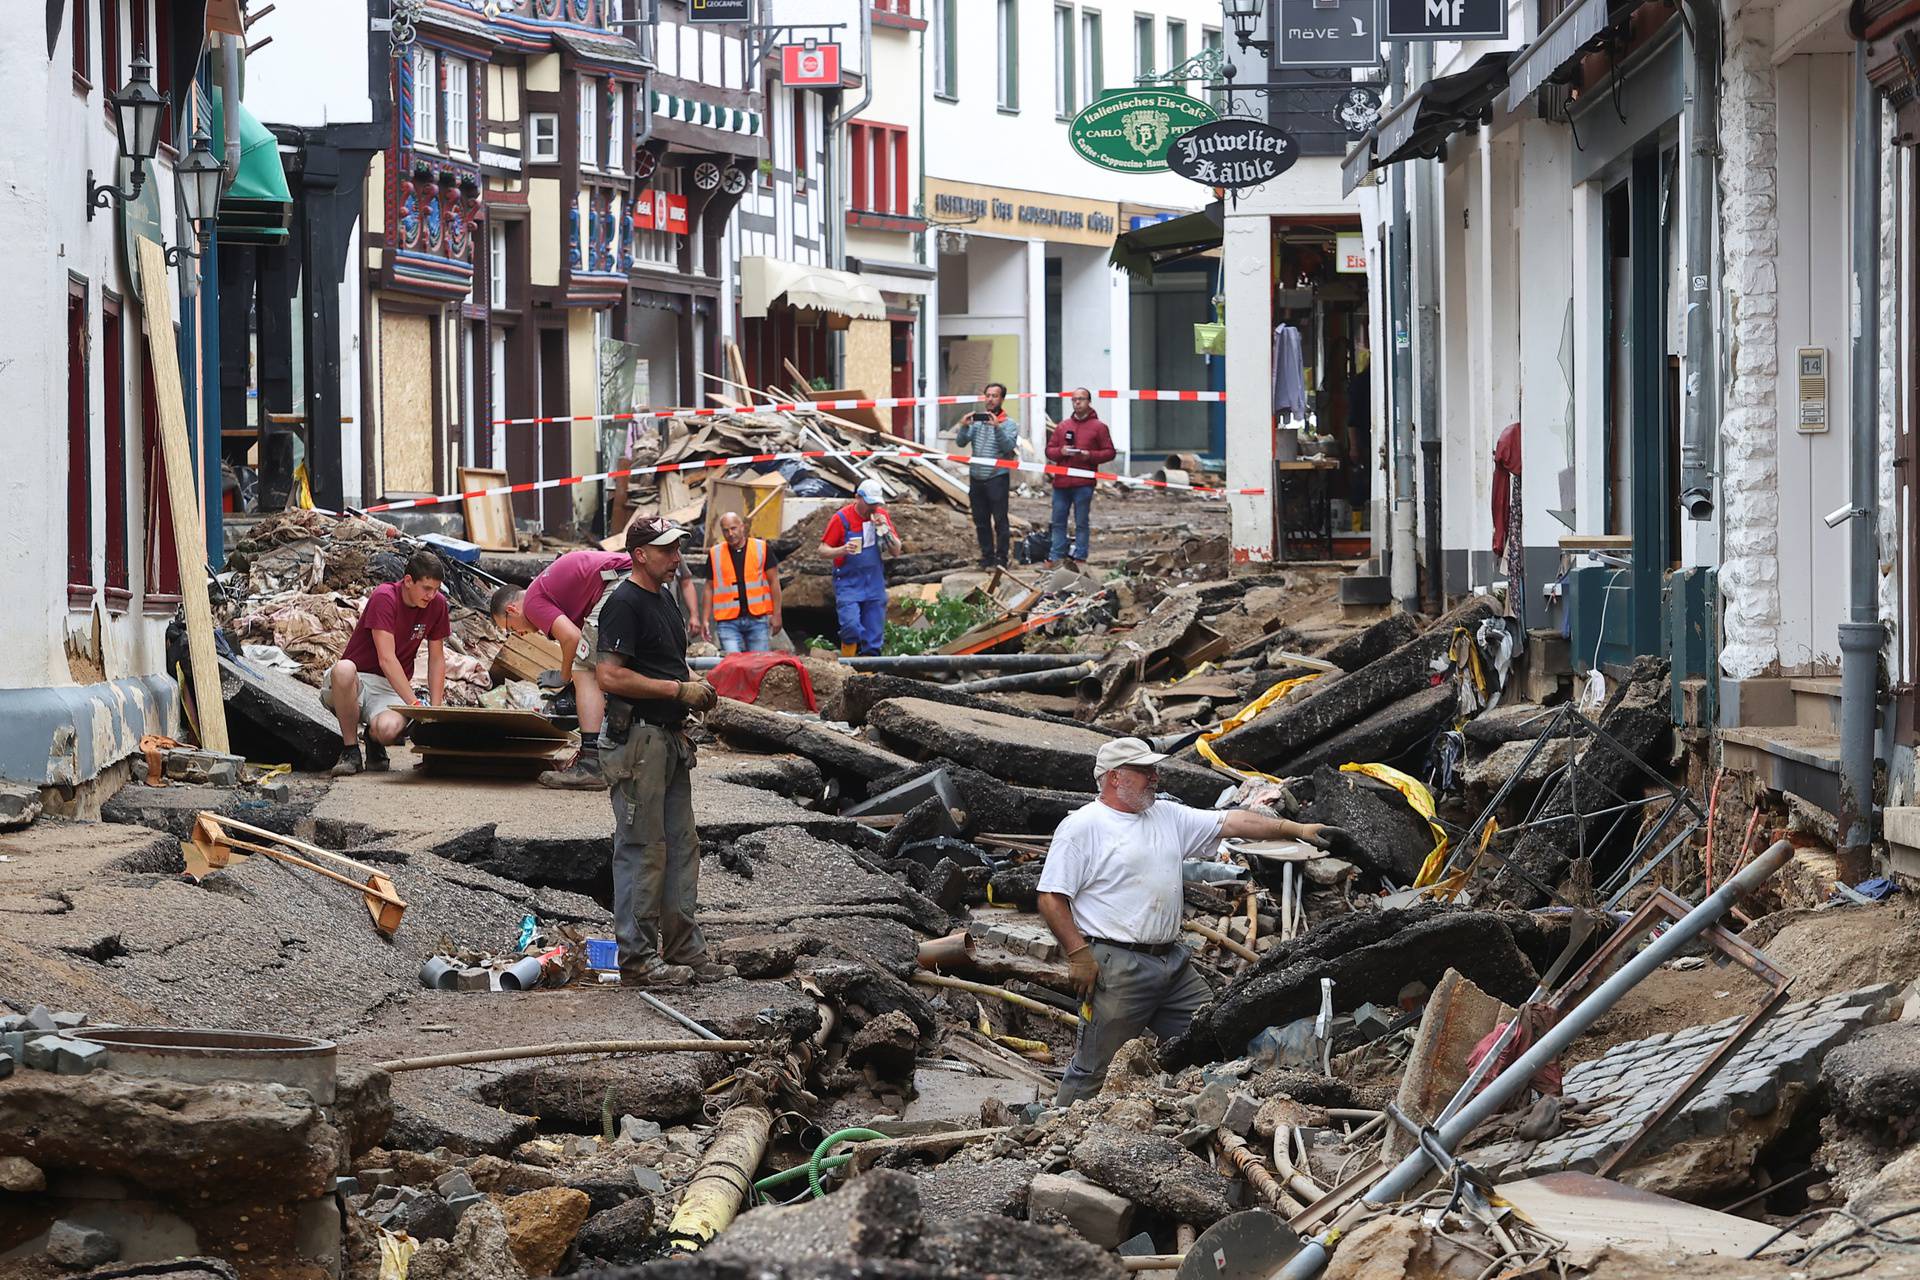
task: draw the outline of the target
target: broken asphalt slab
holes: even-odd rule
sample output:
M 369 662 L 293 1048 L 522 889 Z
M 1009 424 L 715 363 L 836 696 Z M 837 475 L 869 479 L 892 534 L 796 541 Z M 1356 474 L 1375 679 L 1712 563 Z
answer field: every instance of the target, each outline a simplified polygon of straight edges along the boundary
M 948 706 L 919 699 L 900 699 L 876 704 L 870 715 L 870 724 L 887 744 L 923 758 L 941 757 L 975 768 L 1001 779 L 1027 786 L 1090 793 L 1094 790 L 1093 763 L 1109 736 L 1087 729 L 1044 724 L 995 712 Z M 1186 803 L 1209 807 L 1227 784 L 1208 769 L 1170 760 L 1159 767 L 1162 788 Z
M 1189 1031 L 1169 1044 L 1161 1059 L 1170 1069 L 1243 1056 L 1251 1039 L 1262 1030 L 1314 1014 L 1320 1008 L 1320 980 L 1333 979 L 1335 1012 L 1348 1012 L 1366 1001 L 1389 1008 L 1397 1006 L 1402 990 L 1414 982 L 1433 989 L 1450 966 L 1494 997 L 1518 1006 L 1564 945 L 1565 919 L 1548 922 L 1522 912 L 1499 913 L 1425 904 L 1411 908 L 1337 917 L 1297 940 L 1278 945 L 1198 1013 Z
M 795 753 L 812 761 L 826 774 L 861 784 L 898 772 L 913 761 L 877 746 L 860 737 L 834 728 L 817 718 L 772 711 L 724 697 L 705 717 L 706 728 L 727 742 L 752 749 Z
M 321 705 L 318 689 L 278 670 L 223 656 L 219 658 L 221 693 L 236 747 L 252 758 L 290 763 L 297 769 L 312 771 L 327 770 L 338 760 L 342 748 L 340 727 L 336 718 Z
M 915 698 L 942 704 L 1010 715 L 1017 718 L 1045 722 L 1069 728 L 1090 728 L 1068 718 L 1031 710 L 1019 705 L 1017 699 L 970 694 L 928 681 L 883 673 L 858 673 L 848 678 L 841 692 L 839 711 L 848 723 L 858 726 L 867 724 L 873 707 L 883 702 L 904 698 Z
M 1313 745 L 1360 724 L 1380 709 L 1430 687 L 1433 663 L 1445 655 L 1457 627 L 1471 631 L 1498 611 L 1491 600 L 1472 601 L 1438 620 L 1432 627 L 1355 672 L 1320 676 L 1299 693 L 1214 742 L 1214 750 L 1228 763 L 1287 773 L 1294 760 Z

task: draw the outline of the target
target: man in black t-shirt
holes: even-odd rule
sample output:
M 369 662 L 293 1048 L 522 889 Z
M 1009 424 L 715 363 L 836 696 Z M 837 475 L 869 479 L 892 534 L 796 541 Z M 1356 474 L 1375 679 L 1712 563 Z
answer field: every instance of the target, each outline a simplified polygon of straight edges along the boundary
M 694 918 L 700 865 L 689 778 L 695 751 L 683 728 L 688 713 L 710 710 L 718 701 L 712 686 L 691 676 L 686 664 L 687 628 L 672 586 L 679 570 L 684 530 L 658 518 L 635 522 L 627 531 L 626 548 L 632 556 L 632 572 L 609 595 L 600 611 L 596 677 L 609 703 L 601 738 L 601 759 L 614 813 L 612 874 L 619 966 L 622 986 L 660 987 L 731 977 L 734 968 L 714 962 Z

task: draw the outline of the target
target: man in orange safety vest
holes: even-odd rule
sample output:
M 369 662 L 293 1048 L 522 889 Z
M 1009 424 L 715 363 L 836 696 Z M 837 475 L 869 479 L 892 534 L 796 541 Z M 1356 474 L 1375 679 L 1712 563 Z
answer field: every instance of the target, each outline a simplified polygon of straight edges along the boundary
M 749 537 L 745 521 L 739 514 L 730 512 L 720 517 L 719 526 L 724 539 L 709 548 L 710 590 L 708 604 L 708 626 L 725 653 L 770 650 L 772 634 L 783 629 L 781 589 L 777 569 L 777 554 L 763 538 Z

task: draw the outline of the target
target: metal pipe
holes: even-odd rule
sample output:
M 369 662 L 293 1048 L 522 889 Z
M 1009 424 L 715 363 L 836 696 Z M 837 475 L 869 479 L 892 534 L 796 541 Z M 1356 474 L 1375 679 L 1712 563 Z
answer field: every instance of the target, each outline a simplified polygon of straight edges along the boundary
M 1851 883 L 1870 875 L 1879 658 L 1885 635 L 1878 614 L 1877 477 L 1878 454 L 1880 101 L 1865 74 L 1866 45 L 1858 44 L 1854 56 L 1854 136 L 1852 256 L 1855 308 L 1852 348 L 1851 461 L 1851 513 L 1849 522 L 1849 616 L 1838 628 L 1842 662 L 1840 823 L 1844 834 L 1839 851 L 1841 877 Z
M 1437 615 L 1445 610 L 1441 514 L 1440 427 L 1438 397 L 1438 252 L 1437 159 L 1414 160 L 1414 204 L 1412 215 L 1418 274 L 1415 326 L 1418 369 L 1419 440 L 1421 457 L 1427 612 Z M 1414 45 L 1410 80 L 1423 87 L 1432 77 L 1433 45 L 1423 42 Z
M 1643 980 L 1721 918 L 1742 897 L 1761 886 L 1791 860 L 1794 848 L 1782 839 L 1639 952 L 1564 1017 L 1437 1130 L 1437 1145 L 1448 1153 L 1477 1126 L 1501 1110 L 1541 1067 L 1554 1059 Z M 1419 1148 L 1407 1156 L 1361 1197 L 1361 1204 L 1385 1205 L 1410 1193 L 1430 1169 L 1431 1156 Z M 1324 1270 L 1333 1240 L 1341 1233 L 1336 1223 L 1304 1244 L 1282 1270 L 1277 1280 L 1310 1280 Z
M 1078 666 L 996 676 L 966 681 L 947 686 L 955 692 L 978 693 L 1044 689 L 1062 685 L 1069 685 L 1091 676 L 1097 669 L 1097 664 L 1090 661 Z
M 723 1052 L 756 1053 L 768 1049 L 768 1042 L 751 1040 L 659 1039 L 563 1042 L 461 1052 L 385 1061 L 377 1064 L 380 1069 L 389 1073 L 531 1058 L 630 1053 Z
M 1410 263 L 1404 165 L 1392 165 L 1389 186 L 1392 223 L 1389 240 L 1389 296 L 1388 303 L 1393 451 L 1392 530 L 1390 588 L 1395 599 L 1408 611 L 1418 610 L 1418 569 L 1414 536 L 1415 469 L 1411 414 L 1411 366 Z M 1397 42 L 1392 53 L 1390 80 L 1396 106 L 1406 97 L 1406 52 Z
M 709 1041 L 718 1041 L 722 1038 L 717 1033 L 648 992 L 642 990 L 637 993 L 641 1001 L 684 1028 Z
M 230 33 L 221 35 L 221 54 L 217 69 L 218 82 L 222 95 L 223 131 L 223 191 L 236 180 L 241 162 L 241 148 L 239 116 L 241 89 L 240 66 L 240 38 Z M 182 131 L 185 127 L 185 113 L 181 113 Z
M 1718 390 L 1714 340 L 1713 243 L 1718 147 L 1720 32 L 1721 15 L 1716 0 L 1687 0 L 1691 29 L 1692 75 L 1687 106 L 1688 153 L 1685 193 L 1686 212 L 1685 245 L 1688 285 L 1685 319 L 1685 375 L 1682 386 L 1683 407 L 1680 504 L 1686 518 L 1703 522 L 1713 517 L 1712 466 L 1709 427 Z
M 974 671 L 1032 672 L 1053 670 L 1098 661 L 1100 655 L 1083 653 L 1061 654 L 983 654 L 938 654 L 838 657 L 837 661 L 849 670 L 900 673 L 934 673 Z M 720 656 L 688 659 L 689 668 L 697 671 L 714 669 L 721 661 Z

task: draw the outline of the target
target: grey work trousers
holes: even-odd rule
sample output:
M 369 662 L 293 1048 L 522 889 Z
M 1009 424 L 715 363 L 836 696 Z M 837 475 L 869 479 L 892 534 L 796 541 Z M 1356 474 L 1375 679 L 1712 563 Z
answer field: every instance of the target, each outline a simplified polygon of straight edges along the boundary
M 614 814 L 612 873 L 619 970 L 624 974 L 640 974 L 662 962 L 693 965 L 708 960 L 707 946 L 695 920 L 699 870 L 698 839 L 691 799 L 690 769 L 694 761 L 694 747 L 681 733 L 635 720 L 625 743 L 604 747 L 601 758 Z
M 1163 956 L 1155 956 L 1096 941 L 1090 944 L 1101 969 L 1091 1002 L 1091 1019 L 1082 1022 L 1074 1055 L 1067 1066 L 1054 1103 L 1062 1107 L 1099 1091 L 1112 1059 L 1121 1046 L 1149 1029 L 1163 1041 L 1187 1031 L 1197 1010 L 1212 997 L 1212 990 L 1189 961 L 1189 952 L 1179 944 Z

